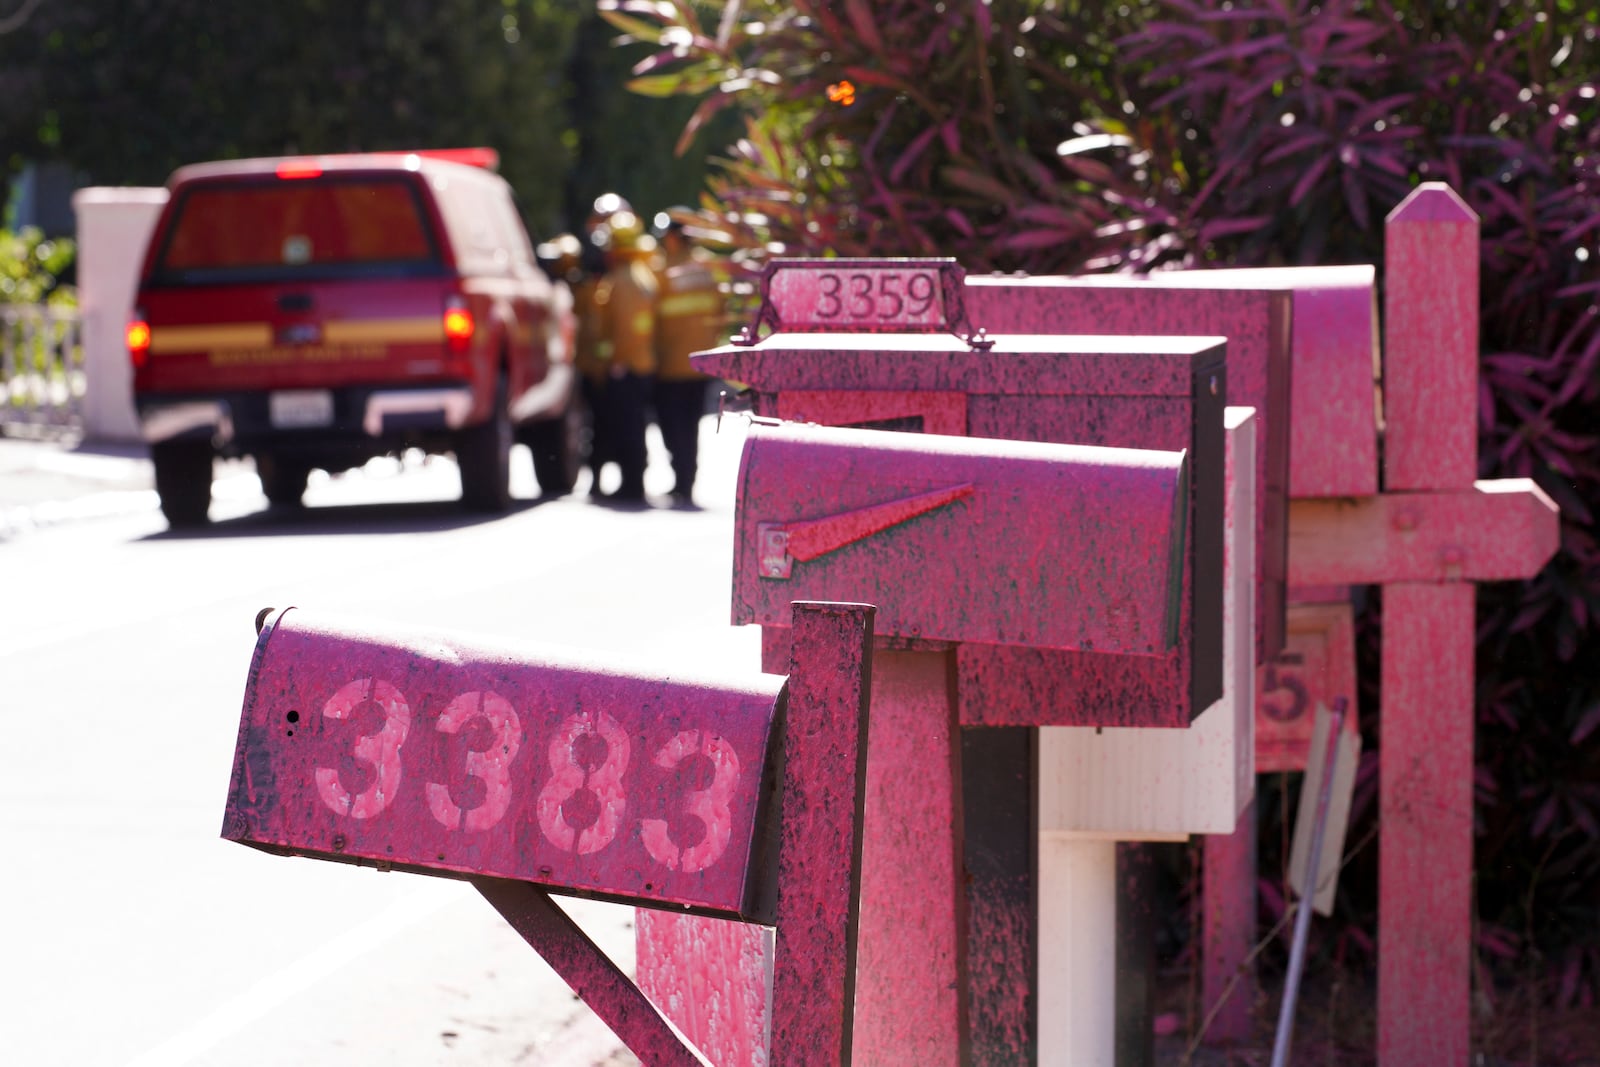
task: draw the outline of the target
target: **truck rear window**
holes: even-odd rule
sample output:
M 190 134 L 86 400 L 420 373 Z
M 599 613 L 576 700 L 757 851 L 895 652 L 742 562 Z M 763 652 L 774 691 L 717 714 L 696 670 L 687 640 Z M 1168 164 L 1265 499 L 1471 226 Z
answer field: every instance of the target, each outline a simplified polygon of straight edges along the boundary
M 410 275 L 438 271 L 438 253 L 416 191 L 408 180 L 397 178 L 267 180 L 261 183 L 223 183 L 190 187 L 177 202 L 154 273 L 156 282 L 194 282 Z

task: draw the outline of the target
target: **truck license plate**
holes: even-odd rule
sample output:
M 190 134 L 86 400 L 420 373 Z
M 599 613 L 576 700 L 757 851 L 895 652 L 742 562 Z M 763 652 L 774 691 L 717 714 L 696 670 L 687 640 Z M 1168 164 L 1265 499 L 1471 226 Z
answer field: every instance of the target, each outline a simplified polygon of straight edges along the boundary
M 275 428 L 305 428 L 330 426 L 333 421 L 333 401 L 331 392 L 327 390 L 274 391 L 269 397 L 269 413 L 271 425 Z

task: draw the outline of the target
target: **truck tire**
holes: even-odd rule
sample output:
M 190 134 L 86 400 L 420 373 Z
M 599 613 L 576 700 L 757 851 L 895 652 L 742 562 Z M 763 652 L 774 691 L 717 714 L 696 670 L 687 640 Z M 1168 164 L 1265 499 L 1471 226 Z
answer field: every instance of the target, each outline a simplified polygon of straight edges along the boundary
M 152 444 L 150 448 L 155 484 L 163 514 L 172 528 L 191 528 L 207 524 L 211 494 L 213 451 L 208 441 L 167 441 Z
M 528 427 L 525 438 L 532 455 L 534 471 L 542 496 L 559 497 L 573 492 L 583 461 L 583 441 L 586 429 L 584 411 L 578 399 L 573 397 L 563 415 L 554 418 L 538 420 Z
M 462 505 L 470 510 L 494 513 L 507 512 L 511 505 L 510 478 L 510 456 L 514 431 L 507 407 L 507 384 L 503 373 L 497 384 L 494 403 L 490 418 L 482 424 L 462 431 L 457 440 L 456 452 L 462 487 Z
M 270 453 L 257 453 L 254 459 L 263 492 L 271 505 L 282 507 L 298 507 L 302 502 L 302 498 L 307 485 L 310 468 L 305 464 L 286 461 Z

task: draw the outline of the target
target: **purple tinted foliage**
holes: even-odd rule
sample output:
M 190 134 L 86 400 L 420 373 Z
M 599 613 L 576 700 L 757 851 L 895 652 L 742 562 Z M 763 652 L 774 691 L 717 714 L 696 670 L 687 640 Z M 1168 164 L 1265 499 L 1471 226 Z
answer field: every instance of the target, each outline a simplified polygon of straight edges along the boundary
M 700 26 L 697 4 L 610 3 L 618 28 L 661 46 L 643 69 L 705 99 L 687 138 L 714 112 L 732 106 L 746 114 L 747 130 L 707 186 L 702 219 L 749 268 L 776 254 L 953 255 L 972 271 L 1073 272 L 1382 261 L 1384 217 L 1419 180 L 1447 180 L 1481 216 L 1480 475 L 1534 478 L 1562 508 L 1562 551 L 1536 580 L 1480 588 L 1476 808 L 1479 916 L 1481 953 L 1491 964 L 1514 956 L 1545 960 L 1563 1001 L 1586 1002 L 1600 989 L 1600 674 L 1600 550 L 1593 514 L 1600 492 L 1600 130 L 1600 45 L 1592 5 L 1503 0 L 1137 0 L 1102 5 L 1026 0 L 864 0 L 725 3 L 719 24 Z M 1372 928 L 1376 878 L 1369 848 L 1346 871 L 1337 922 L 1356 932 Z M 1375 597 L 1358 633 L 1368 758 L 1382 739 L 1377 717 Z M 1263 779 L 1262 871 L 1280 870 L 1277 782 Z M 1352 840 L 1376 817 L 1376 777 L 1364 762 Z M 1270 875 L 1262 883 L 1264 919 L 1281 914 L 1282 897 Z

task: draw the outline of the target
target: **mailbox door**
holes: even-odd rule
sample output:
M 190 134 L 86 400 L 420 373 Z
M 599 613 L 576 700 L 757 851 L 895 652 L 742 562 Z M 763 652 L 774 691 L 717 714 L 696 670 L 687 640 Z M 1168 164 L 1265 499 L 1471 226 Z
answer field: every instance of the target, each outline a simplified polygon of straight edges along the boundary
M 1052 445 L 821 427 L 756 425 L 750 430 L 741 465 L 734 573 L 734 622 L 780 624 L 790 599 L 850 599 L 877 603 L 879 632 L 926 640 L 1104 652 L 1176 660 L 1187 499 L 1185 453 Z M 825 500 L 814 491 L 822 483 L 831 487 Z
M 291 608 L 262 629 L 251 669 L 223 836 L 271 851 L 463 877 L 493 876 L 608 897 L 742 917 L 753 911 L 755 847 L 774 721 L 783 699 L 783 678 L 710 679 L 643 677 L 608 658 L 535 647 L 512 648 L 466 643 L 458 639 L 329 620 Z M 678 840 L 682 827 L 698 820 L 706 832 Z

